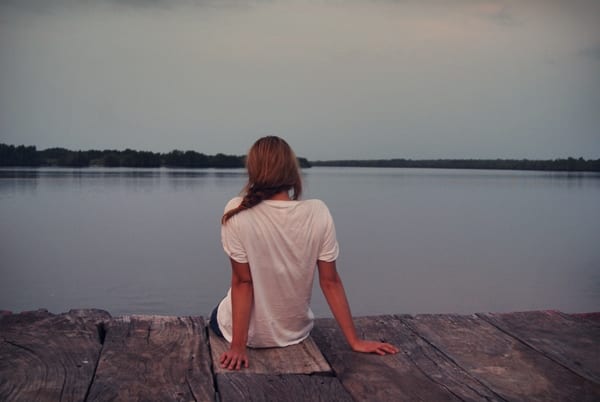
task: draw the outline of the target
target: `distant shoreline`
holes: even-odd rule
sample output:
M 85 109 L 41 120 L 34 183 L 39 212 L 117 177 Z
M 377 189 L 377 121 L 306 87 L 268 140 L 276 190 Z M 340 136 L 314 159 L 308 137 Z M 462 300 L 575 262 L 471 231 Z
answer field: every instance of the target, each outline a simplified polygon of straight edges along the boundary
M 356 160 L 316 161 L 310 161 L 312 166 L 333 167 L 353 167 L 376 168 L 420 168 L 443 169 L 466 169 L 491 170 L 547 171 L 584 172 L 600 172 L 600 159 L 594 160 L 584 160 L 582 157 L 577 159 L 570 157 L 565 159 L 544 160 L 512 159 L 448 159 L 422 160 L 400 159 Z
M 177 150 L 165 153 L 127 149 L 123 151 L 117 150 L 100 150 L 74 151 L 63 148 L 51 148 L 38 151 L 36 146 L 15 145 L 0 144 L 0 167 L 65 167 L 78 168 L 98 166 L 103 167 L 157 168 L 161 167 L 186 168 L 244 168 L 244 156 L 219 153 L 212 155 L 208 155 L 190 150 L 183 151 Z M 310 167 L 310 163 L 304 158 L 297 158 L 301 167 Z
M 165 153 L 127 149 L 123 151 L 115 150 L 100 150 L 74 151 L 63 148 L 52 148 L 39 150 L 34 146 L 0 144 L 0 167 L 67 167 L 76 168 L 89 167 L 176 168 L 244 168 L 244 156 L 223 154 L 209 155 L 190 150 L 185 151 L 175 150 Z M 299 156 L 298 160 L 301 168 L 309 168 L 313 166 L 332 167 L 413 168 L 504 170 L 584 172 L 600 172 L 600 159 L 566 158 L 549 160 L 509 159 L 428 159 L 424 160 L 398 159 L 348 160 L 311 161 Z

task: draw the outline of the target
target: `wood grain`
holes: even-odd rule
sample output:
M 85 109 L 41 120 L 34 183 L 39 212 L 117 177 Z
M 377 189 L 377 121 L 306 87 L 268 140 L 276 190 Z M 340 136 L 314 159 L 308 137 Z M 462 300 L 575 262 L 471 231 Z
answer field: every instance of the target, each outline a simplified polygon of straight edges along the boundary
M 578 374 L 590 380 L 600 384 L 600 325 L 555 311 L 532 311 L 502 314 L 479 314 L 480 317 L 522 341 L 532 348 L 556 361 Z
M 268 374 L 237 373 L 217 374 L 216 376 L 221 402 L 240 402 L 269 401 L 278 402 L 282 401 L 291 402 L 347 402 L 354 401 L 336 377 L 317 375 L 306 375 L 284 374 L 278 375 Z
M 581 320 L 592 323 L 600 324 L 600 312 L 590 312 L 586 313 L 581 313 L 569 314 L 568 313 L 569 317 L 576 319 Z
M 210 361 L 203 317 L 146 316 L 123 316 L 106 323 L 106 338 L 89 396 L 89 400 L 164 401 L 214 401 L 214 389 L 210 366 Z
M 101 349 L 101 343 L 98 326 L 102 321 L 110 319 L 110 314 L 101 310 L 72 310 L 67 313 L 55 315 L 45 309 L 17 314 L 1 314 L 0 323 L 0 401 L 80 401 L 85 399 Z
M 310 337 L 300 343 L 282 348 L 262 348 L 258 349 L 252 348 L 247 348 L 249 363 L 249 367 L 244 369 L 244 372 L 248 374 L 298 374 L 331 373 L 331 368 L 312 339 Z M 229 344 L 225 339 L 218 336 L 211 330 L 209 330 L 209 335 L 214 373 L 228 373 L 232 371 L 220 367 L 219 360 L 222 353 L 228 350 Z
M 401 350 L 397 355 L 379 356 L 353 352 L 347 345 L 344 338 L 333 319 L 318 319 L 312 334 L 317 344 L 332 366 L 337 376 L 356 401 L 402 401 L 414 400 L 437 401 L 480 400 L 496 400 L 500 399 L 491 391 L 414 333 L 396 317 L 388 315 L 384 316 L 354 318 L 355 324 L 361 337 L 368 339 L 385 341 L 393 344 Z
M 440 315 L 419 315 L 414 317 L 402 317 L 402 321 L 412 328 L 429 342 L 493 391 L 504 399 L 511 400 L 544 401 L 600 401 L 600 385 L 574 373 L 523 343 L 516 338 L 500 330 L 478 316 Z
M 599 367 L 600 313 L 572 314 L 547 311 L 462 316 L 454 315 L 381 316 L 356 318 L 355 322 L 361 337 L 386 341 L 399 346 L 401 353 L 384 357 L 351 352 L 333 319 L 317 319 L 311 337 L 301 344 L 285 348 L 250 349 L 250 370 L 230 372 L 214 366 L 215 374 L 211 372 L 211 351 L 216 360 L 228 344 L 207 330 L 203 317 L 146 316 L 126 316 L 113 318 L 103 310 L 74 310 L 58 315 L 42 310 L 14 314 L 0 310 L 0 401 L 80 401 L 84 400 L 171 401 L 288 401 L 372 401 L 423 400 L 427 401 L 486 400 L 569 401 L 600 401 Z

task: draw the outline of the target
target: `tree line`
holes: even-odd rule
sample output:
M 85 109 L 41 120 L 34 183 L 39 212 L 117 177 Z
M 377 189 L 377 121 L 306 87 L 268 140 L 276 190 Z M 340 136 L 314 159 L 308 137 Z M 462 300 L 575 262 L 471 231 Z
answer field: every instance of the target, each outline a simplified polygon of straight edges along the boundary
M 34 167 L 49 166 L 72 167 L 87 167 L 92 166 L 115 167 L 155 168 L 160 167 L 195 168 L 239 168 L 244 167 L 244 156 L 230 155 L 219 153 L 215 155 L 208 155 L 190 150 L 184 151 L 176 150 L 166 153 L 160 153 L 127 149 L 123 151 L 115 150 L 100 150 L 74 151 L 63 148 L 50 148 L 43 150 L 39 150 L 34 146 L 0 144 L 0 166 L 23 166 Z M 310 167 L 310 164 L 306 158 L 298 158 L 301 167 Z
M 21 145 L 17 146 L 0 143 L 0 166 L 23 166 L 38 167 L 42 166 L 85 167 L 91 166 L 152 168 L 161 167 L 192 168 L 244 168 L 244 156 L 222 154 L 208 155 L 190 150 L 184 151 L 176 150 L 166 153 L 160 153 L 127 149 L 123 151 L 115 150 L 100 150 L 74 151 L 63 148 L 50 148 L 40 151 L 34 146 Z M 570 171 L 600 171 L 600 159 L 569 158 L 548 160 L 508 159 L 436 159 L 422 160 L 400 159 L 354 160 L 309 161 L 305 158 L 298 158 L 301 167 L 305 168 L 313 166 L 360 167 L 438 168 L 447 169 L 482 169 L 515 170 Z
M 563 159 L 544 160 L 512 159 L 442 159 L 422 160 L 400 159 L 360 160 L 310 161 L 313 166 L 359 167 L 388 167 L 411 168 L 430 168 L 453 169 L 484 169 L 507 170 L 530 170 L 553 171 L 592 171 L 596 172 L 600 171 L 600 159 L 592 160 L 577 159 L 570 157 Z

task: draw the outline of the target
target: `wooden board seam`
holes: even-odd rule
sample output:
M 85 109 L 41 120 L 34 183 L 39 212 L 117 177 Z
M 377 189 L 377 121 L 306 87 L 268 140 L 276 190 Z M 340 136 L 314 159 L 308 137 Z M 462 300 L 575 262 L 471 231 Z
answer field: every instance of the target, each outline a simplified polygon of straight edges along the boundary
M 309 337 L 299 343 L 285 347 L 255 348 L 248 348 L 247 352 L 248 358 L 252 361 L 249 368 L 242 370 L 250 374 L 309 374 L 321 372 L 331 372 L 331 367 L 325 359 L 321 351 L 311 337 Z M 218 336 L 209 328 L 209 343 L 211 347 L 212 360 L 213 364 L 213 371 L 216 375 L 229 373 L 231 371 L 224 368 L 219 365 L 219 360 L 222 353 L 226 352 L 230 346 L 228 342 L 223 338 Z
M 88 398 L 96 377 L 96 374 L 102 354 L 106 337 L 107 330 L 106 329 L 106 321 L 100 321 L 97 325 L 98 335 L 101 346 L 97 356 L 95 364 L 90 383 L 88 385 L 84 398 L 84 402 L 87 402 Z
M 537 353 L 538 353 L 572 373 L 584 379 L 600 385 L 597 381 L 582 375 L 560 361 L 549 355 L 524 339 L 517 335 L 512 333 L 507 329 L 495 323 L 490 319 L 483 314 L 478 313 L 477 316 L 503 333 L 511 337 L 530 349 Z
M 474 376 L 467 370 L 460 365 L 457 361 L 436 345 L 428 339 L 409 323 L 405 321 L 405 319 L 398 315 L 392 315 L 397 319 L 409 330 L 414 334 L 421 339 L 427 344 L 446 358 L 459 369 L 468 377 L 478 383 L 501 401 L 505 401 L 507 400 L 493 390 L 491 386 L 484 381 Z M 477 390 L 472 390 L 475 392 Z
M 462 399 L 459 395 L 454 392 L 446 385 L 437 380 L 431 375 L 421 368 L 409 353 L 405 353 L 408 359 L 412 364 L 415 367 L 428 379 L 435 384 L 436 384 L 460 400 Z M 426 354 L 422 355 L 429 360 L 437 367 L 439 367 L 438 363 L 433 359 L 432 359 Z M 468 387 L 483 398 L 485 397 L 472 388 Z M 461 370 L 463 368 L 459 367 Z M 413 330 L 409 328 L 409 330 Z
M 208 319 L 204 319 L 204 325 L 205 339 L 208 349 L 208 356 L 210 373 L 212 378 L 214 391 L 215 391 L 215 401 L 220 401 L 221 399 L 220 392 L 218 386 L 216 374 L 214 370 L 212 354 L 212 347 L 210 341 L 210 332 L 211 330 L 208 324 Z

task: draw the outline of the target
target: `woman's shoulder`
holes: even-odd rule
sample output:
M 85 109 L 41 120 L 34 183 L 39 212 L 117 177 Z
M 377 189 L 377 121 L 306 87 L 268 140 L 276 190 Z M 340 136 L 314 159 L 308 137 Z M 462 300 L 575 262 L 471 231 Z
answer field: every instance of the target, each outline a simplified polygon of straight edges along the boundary
M 301 201 L 308 207 L 315 210 L 322 211 L 330 211 L 325 203 L 325 202 L 319 199 L 310 199 L 306 200 Z
M 308 199 L 301 201 L 305 203 L 308 205 L 325 205 L 325 204 L 322 200 L 318 199 Z
M 227 203 L 224 209 L 224 212 L 226 212 L 230 210 L 238 207 L 241 203 L 243 199 L 243 198 L 239 196 L 235 196 L 237 197 L 234 197 L 230 200 Z

